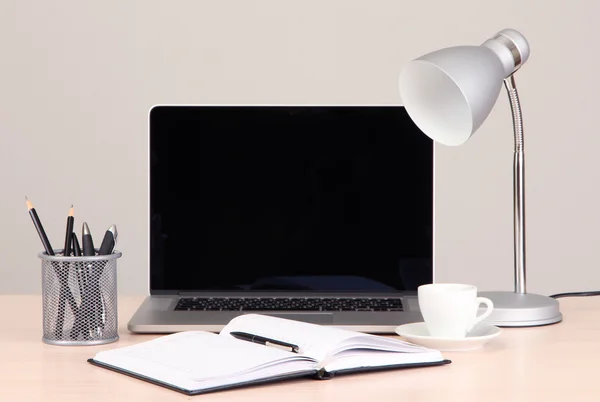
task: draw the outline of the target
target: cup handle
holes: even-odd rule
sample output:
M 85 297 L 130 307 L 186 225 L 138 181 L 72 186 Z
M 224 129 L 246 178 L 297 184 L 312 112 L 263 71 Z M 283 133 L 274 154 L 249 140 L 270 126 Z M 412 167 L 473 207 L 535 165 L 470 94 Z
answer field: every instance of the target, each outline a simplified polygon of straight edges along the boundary
M 490 299 L 483 297 L 476 297 L 476 314 L 481 303 L 486 305 L 486 310 L 480 315 L 475 317 L 467 328 L 467 332 L 471 331 L 475 325 L 483 320 L 489 316 L 492 312 L 494 307 L 493 303 Z

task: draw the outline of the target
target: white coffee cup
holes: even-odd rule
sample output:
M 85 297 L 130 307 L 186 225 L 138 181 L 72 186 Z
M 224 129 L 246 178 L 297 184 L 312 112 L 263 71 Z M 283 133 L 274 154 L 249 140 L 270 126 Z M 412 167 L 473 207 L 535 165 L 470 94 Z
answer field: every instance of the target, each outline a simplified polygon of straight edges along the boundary
M 452 283 L 435 283 L 418 286 L 418 298 L 419 306 L 430 335 L 434 337 L 455 338 L 464 338 L 473 327 L 491 314 L 493 309 L 493 303 L 489 298 L 477 297 L 477 287 L 472 285 Z M 487 308 L 482 314 L 477 315 L 480 304 L 485 304 Z

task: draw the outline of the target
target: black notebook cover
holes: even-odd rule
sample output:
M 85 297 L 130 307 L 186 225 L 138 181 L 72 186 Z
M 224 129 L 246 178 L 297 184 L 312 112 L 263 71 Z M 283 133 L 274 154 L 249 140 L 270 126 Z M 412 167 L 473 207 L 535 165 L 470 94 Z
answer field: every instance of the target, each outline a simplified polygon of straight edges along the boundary
M 123 374 L 191 396 L 219 391 L 229 389 L 245 387 L 267 383 L 302 378 L 309 378 L 323 380 L 330 379 L 339 374 L 347 374 L 398 369 L 425 367 L 442 365 L 451 363 L 451 361 L 446 359 L 441 361 L 393 365 L 372 367 L 363 367 L 352 369 L 348 369 L 329 372 L 322 370 L 317 371 L 311 370 L 307 372 L 288 374 L 277 376 L 273 376 L 268 378 L 220 386 L 199 390 L 188 390 L 160 381 L 117 367 L 100 362 L 91 358 L 86 360 L 93 365 Z
M 124 369 L 100 362 L 91 358 L 86 361 L 92 364 L 113 371 L 160 386 L 191 396 L 223 390 L 242 387 L 248 387 L 253 385 L 257 385 L 265 383 L 298 378 L 316 378 L 316 370 L 311 370 L 307 372 L 297 373 L 275 376 L 263 379 L 220 386 L 198 390 L 188 390 L 136 373 Z

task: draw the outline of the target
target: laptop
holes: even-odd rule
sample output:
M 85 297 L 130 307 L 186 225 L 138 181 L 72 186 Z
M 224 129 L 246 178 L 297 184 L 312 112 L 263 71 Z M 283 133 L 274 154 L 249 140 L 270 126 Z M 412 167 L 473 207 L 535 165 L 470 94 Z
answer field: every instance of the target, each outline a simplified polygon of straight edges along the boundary
M 168 333 L 190 330 L 220 331 L 233 317 L 252 312 L 369 333 L 392 333 L 399 324 L 422 321 L 416 298 L 418 285 L 433 282 L 433 225 L 434 143 L 420 132 L 400 105 L 155 105 L 149 112 L 149 294 L 127 324 L 133 333 Z

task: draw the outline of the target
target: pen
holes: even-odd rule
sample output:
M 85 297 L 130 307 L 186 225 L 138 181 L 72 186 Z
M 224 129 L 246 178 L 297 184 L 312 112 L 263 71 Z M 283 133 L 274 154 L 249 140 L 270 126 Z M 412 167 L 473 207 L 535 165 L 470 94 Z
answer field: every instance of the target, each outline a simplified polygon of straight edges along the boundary
M 115 246 L 118 234 L 117 230 L 116 225 L 111 225 L 107 230 L 103 239 L 97 255 L 107 255 L 111 254 Z
M 299 353 L 299 346 L 292 344 L 284 342 L 271 339 L 264 337 L 243 332 L 231 332 L 230 335 L 238 339 L 260 344 L 262 345 L 275 347 L 279 348 L 295 353 Z
M 118 234 L 117 230 L 116 225 L 112 224 L 106 231 L 104 236 L 100 247 L 98 251 L 98 255 L 108 255 L 112 253 L 116 243 Z M 100 313 L 100 327 L 103 328 L 106 317 L 105 312 L 105 305 L 101 292 L 100 295 L 99 305 Z M 98 273 L 97 272 L 98 277 L 101 275 L 107 262 L 103 262 L 100 269 Z
M 95 255 L 95 251 L 92 237 L 88 226 L 86 222 L 84 222 L 82 228 L 82 235 L 83 251 L 83 255 L 86 256 L 93 256 Z
M 29 199 L 25 197 L 28 210 L 35 227 L 41 240 L 45 250 L 47 254 L 52 256 L 55 255 L 52 246 L 51 246 L 47 236 L 37 213 L 33 205 Z
M 71 253 L 71 234 L 73 230 L 74 216 L 74 209 L 72 204 L 67 217 L 66 231 L 63 252 L 63 256 L 69 257 Z M 64 314 L 59 314 L 56 324 L 57 329 L 57 333 L 62 334 L 62 329 L 64 322 Z M 69 273 L 69 262 L 64 262 L 60 264 L 63 271 L 61 274 L 68 277 Z M 65 297 L 60 297 L 58 306 L 59 312 L 65 312 L 65 304 L 66 302 Z M 75 317 L 77 316 L 77 312 L 73 311 Z M 73 332 L 71 335 L 73 336 Z
M 76 274 L 80 292 L 80 296 L 82 300 L 82 304 L 84 303 L 83 300 L 85 297 L 85 293 L 87 278 L 83 274 L 83 262 L 76 262 Z M 74 257 L 82 257 L 82 251 L 79 243 L 78 238 L 75 232 L 72 232 L 71 235 L 73 254 Z
M 85 313 L 88 303 L 87 288 L 88 290 L 87 280 L 87 276 L 84 275 L 83 268 L 84 262 L 75 262 L 76 266 L 76 274 L 80 292 L 81 304 L 78 315 L 76 317 L 71 334 L 72 338 L 76 339 L 79 333 L 83 332 L 84 339 L 89 339 L 88 333 L 87 331 L 82 331 L 83 325 L 88 326 L 87 319 L 84 324 L 80 322 L 85 318 Z M 82 256 L 82 251 L 76 233 L 72 232 L 71 236 L 72 242 L 73 255 L 76 257 Z
M 80 244 L 78 240 L 78 238 L 75 232 L 72 233 L 73 248 L 73 252 L 74 256 L 82 256 L 82 252 Z
M 74 209 L 72 204 L 68 214 L 67 221 L 65 239 L 64 245 L 63 256 L 67 257 L 70 256 L 71 252 L 72 237 L 74 221 Z
M 102 321 L 101 314 L 102 309 L 100 296 L 100 288 L 98 283 L 99 275 L 92 263 L 88 263 L 84 275 L 87 275 L 87 282 L 88 286 L 85 291 L 90 293 L 87 298 L 90 304 L 89 308 L 92 315 L 92 325 L 87 327 L 91 336 L 97 335 Z M 82 234 L 83 256 L 95 256 L 95 250 L 91 233 L 88 224 L 84 221 L 82 228 Z

